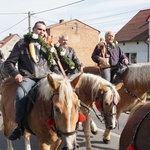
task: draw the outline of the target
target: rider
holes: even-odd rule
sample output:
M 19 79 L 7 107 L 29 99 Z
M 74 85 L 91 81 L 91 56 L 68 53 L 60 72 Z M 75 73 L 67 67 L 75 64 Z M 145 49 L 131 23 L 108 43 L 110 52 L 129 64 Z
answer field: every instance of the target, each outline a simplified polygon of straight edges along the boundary
M 79 72 L 82 71 L 82 65 L 76 55 L 75 51 L 72 47 L 68 46 L 68 39 L 69 41 L 68 35 L 64 34 L 62 34 L 59 38 L 58 43 L 57 43 L 54 45 L 56 50 L 61 63 L 64 70 L 66 74 L 67 75 L 71 75 Z
M 100 44 L 104 43 L 103 45 L 106 47 L 106 53 L 104 56 L 102 53 L 102 47 L 100 47 L 98 43 L 98 46 L 97 44 L 93 52 L 91 57 L 93 61 L 97 63 L 100 68 L 101 76 L 107 80 L 113 82 L 113 78 L 115 73 L 116 73 L 118 69 L 121 65 L 122 64 L 128 64 L 128 59 L 118 45 L 116 41 L 114 41 L 115 36 L 113 32 L 111 31 L 109 31 L 105 33 L 105 41 L 103 40 L 100 41 Z M 102 65 L 103 67 L 100 66 Z
M 33 28 L 33 32 L 31 34 L 29 33 L 25 35 L 23 39 L 19 40 L 15 45 L 11 53 L 4 63 L 5 68 L 9 75 L 13 77 L 15 81 L 19 83 L 18 85 L 15 102 L 15 121 L 17 125 L 17 126 L 13 131 L 8 137 L 9 140 L 15 140 L 19 138 L 23 134 L 21 130 L 24 122 L 24 119 L 26 111 L 26 106 L 28 101 L 28 97 L 27 94 L 35 83 L 39 81 L 39 80 L 47 75 L 47 73 L 50 73 L 53 60 L 49 61 L 48 60 L 47 58 L 52 58 L 48 56 L 52 53 L 47 53 L 50 47 L 49 46 L 45 41 L 46 29 L 46 25 L 43 21 L 39 21 L 37 22 L 36 22 Z M 18 69 L 16 68 L 16 64 L 18 65 Z

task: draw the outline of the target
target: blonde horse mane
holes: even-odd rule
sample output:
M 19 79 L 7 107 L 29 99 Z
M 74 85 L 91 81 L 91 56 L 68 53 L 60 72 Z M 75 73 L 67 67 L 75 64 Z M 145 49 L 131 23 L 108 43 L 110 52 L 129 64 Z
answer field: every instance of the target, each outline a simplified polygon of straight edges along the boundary
M 127 68 L 129 69 L 128 71 L 126 79 L 127 77 L 127 83 L 132 83 L 134 84 L 138 82 L 138 83 L 146 85 L 147 84 L 149 84 L 150 78 L 150 63 L 136 63 L 138 64 L 133 64 Z
M 63 100 L 67 99 L 65 100 L 70 100 L 72 99 L 73 91 L 72 87 L 70 83 L 70 80 L 66 77 L 65 79 L 62 75 L 52 74 L 52 77 L 60 83 L 59 92 L 58 90 L 59 94 L 59 100 L 63 101 Z M 50 100 L 50 96 L 51 97 L 53 93 L 53 88 L 52 90 L 47 80 L 47 77 L 46 77 L 42 79 L 38 90 L 41 97 L 43 97 L 44 100 Z M 69 103 L 69 102 L 70 101 L 66 102 Z
M 111 87 L 108 89 L 114 92 L 116 97 L 118 98 L 116 99 L 120 99 L 120 97 L 116 89 L 115 90 L 115 86 L 103 78 L 97 75 L 92 74 L 88 73 L 83 73 L 82 80 L 80 87 L 80 88 L 84 88 L 84 86 L 88 84 L 88 85 L 92 90 L 92 99 L 95 99 L 100 89 L 101 89 L 100 84 L 101 83 L 105 85 L 107 87 Z

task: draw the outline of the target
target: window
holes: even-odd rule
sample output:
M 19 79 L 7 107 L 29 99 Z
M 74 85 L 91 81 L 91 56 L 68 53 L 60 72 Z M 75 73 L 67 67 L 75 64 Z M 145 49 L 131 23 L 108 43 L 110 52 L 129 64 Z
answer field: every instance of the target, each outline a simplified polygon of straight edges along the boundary
M 130 63 L 137 63 L 137 53 L 126 53 L 126 55 L 128 58 Z
M 73 28 L 76 33 L 78 30 L 78 24 L 76 23 L 74 23 Z

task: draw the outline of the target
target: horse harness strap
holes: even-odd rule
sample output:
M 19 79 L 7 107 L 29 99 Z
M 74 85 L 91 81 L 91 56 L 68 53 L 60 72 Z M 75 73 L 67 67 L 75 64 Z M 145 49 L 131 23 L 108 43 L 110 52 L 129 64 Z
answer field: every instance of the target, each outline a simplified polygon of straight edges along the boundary
M 142 102 L 144 99 L 145 98 L 142 99 L 133 93 L 132 94 L 131 90 L 128 89 L 125 85 L 124 81 L 122 80 L 123 85 L 124 89 L 125 92 L 129 94 L 133 97 L 135 97 L 138 101 Z
M 77 133 L 78 126 L 78 122 L 77 121 L 76 130 L 75 131 L 69 132 L 63 132 L 58 129 L 57 128 L 56 123 L 55 125 L 55 120 L 54 122 L 54 126 L 52 127 L 51 125 L 51 129 L 57 134 L 57 136 L 61 138 L 61 135 L 70 136 L 76 133 Z M 52 107 L 51 111 L 50 115 L 51 114 L 50 118 L 52 118 L 54 120 L 54 114 L 53 111 L 54 113 L 53 103 L 53 99 L 54 95 L 56 95 L 60 93 L 58 91 L 54 91 L 51 96 L 50 98 L 52 102 L 51 105 L 51 109 Z
M 132 140 L 131 144 L 135 145 L 134 144 L 135 140 L 138 132 L 138 130 L 142 124 L 144 120 L 145 120 L 148 115 L 150 115 L 150 109 L 143 117 L 139 122 L 135 129 L 135 130 Z M 140 107 L 141 108 L 143 105 Z

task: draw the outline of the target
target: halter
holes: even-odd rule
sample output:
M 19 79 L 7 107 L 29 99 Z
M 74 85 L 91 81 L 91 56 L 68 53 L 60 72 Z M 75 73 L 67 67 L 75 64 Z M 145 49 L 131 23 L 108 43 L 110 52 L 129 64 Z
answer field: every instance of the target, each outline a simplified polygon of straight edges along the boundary
M 78 122 L 77 122 L 75 131 L 69 132 L 63 132 L 59 130 L 56 126 L 56 124 L 54 118 L 54 113 L 53 102 L 53 98 L 54 96 L 59 94 L 59 92 L 57 91 L 53 91 L 52 96 L 51 94 L 50 100 L 52 101 L 51 106 L 52 110 L 51 108 L 51 117 L 49 118 L 52 118 L 54 123 L 54 127 L 51 126 L 52 130 L 57 134 L 57 136 L 61 138 L 62 135 L 69 136 L 74 134 L 77 133 L 78 126 Z

